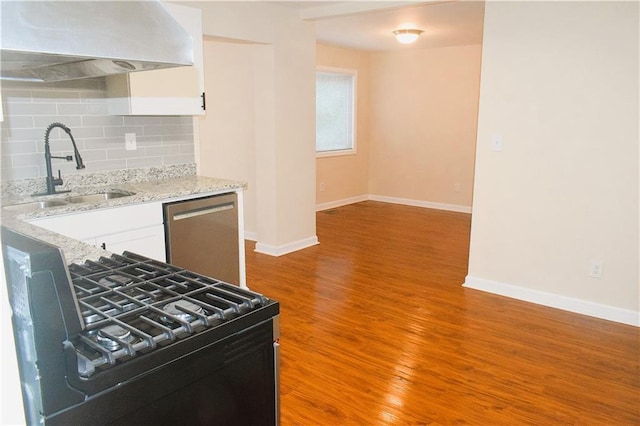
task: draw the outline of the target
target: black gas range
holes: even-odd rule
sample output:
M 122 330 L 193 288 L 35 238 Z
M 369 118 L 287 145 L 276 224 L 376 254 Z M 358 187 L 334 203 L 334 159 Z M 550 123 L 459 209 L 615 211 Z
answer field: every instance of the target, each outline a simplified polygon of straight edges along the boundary
M 118 424 L 269 425 L 278 423 L 278 303 L 258 293 L 168 264 L 127 252 L 67 266 L 59 248 L 3 228 L 2 243 L 26 415 L 29 424 Z

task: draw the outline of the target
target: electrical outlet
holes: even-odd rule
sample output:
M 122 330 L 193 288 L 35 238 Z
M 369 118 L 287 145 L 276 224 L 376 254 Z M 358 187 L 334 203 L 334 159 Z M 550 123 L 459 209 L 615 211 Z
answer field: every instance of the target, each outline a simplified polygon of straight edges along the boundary
M 460 192 L 461 190 L 461 184 L 459 183 L 455 183 L 454 186 L 454 191 L 456 192 Z
M 590 261 L 589 270 L 589 276 L 595 278 L 601 278 L 603 273 L 603 262 L 599 260 L 592 260 Z
M 136 133 L 125 133 L 125 147 L 127 151 L 136 150 L 137 148 L 136 137 Z
M 325 183 L 323 182 L 322 181 L 319 185 L 319 190 L 322 191 L 320 192 L 325 191 Z

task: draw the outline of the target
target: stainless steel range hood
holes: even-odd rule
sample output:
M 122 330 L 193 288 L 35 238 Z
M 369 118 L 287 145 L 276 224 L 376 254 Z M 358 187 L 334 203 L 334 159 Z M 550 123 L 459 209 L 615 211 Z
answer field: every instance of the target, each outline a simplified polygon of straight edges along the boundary
M 193 64 L 193 41 L 187 32 L 158 1 L 0 1 L 1 26 L 0 43 L 0 79 L 49 82 L 102 76 L 137 71 L 189 65 Z

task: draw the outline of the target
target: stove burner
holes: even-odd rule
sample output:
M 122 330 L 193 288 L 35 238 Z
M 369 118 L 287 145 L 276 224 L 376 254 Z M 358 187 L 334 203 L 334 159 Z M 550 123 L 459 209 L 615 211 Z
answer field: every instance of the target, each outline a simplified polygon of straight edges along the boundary
M 97 343 L 111 351 L 117 351 L 122 346 L 117 339 L 129 343 L 133 342 L 136 338 L 131 333 L 131 332 L 116 324 L 113 324 L 105 327 L 99 330 L 95 337 Z
M 188 312 L 193 312 L 199 314 L 205 314 L 204 308 L 186 300 L 178 300 L 173 302 L 169 303 L 163 307 L 163 311 L 185 322 L 189 322 L 195 319 L 195 316 Z M 166 323 L 170 323 L 172 322 L 171 318 L 167 316 L 162 316 L 161 320 Z
M 132 279 L 121 275 L 115 274 L 111 274 L 113 275 L 108 275 L 102 278 L 97 282 L 100 284 L 109 287 L 120 287 L 128 285 L 134 281 Z

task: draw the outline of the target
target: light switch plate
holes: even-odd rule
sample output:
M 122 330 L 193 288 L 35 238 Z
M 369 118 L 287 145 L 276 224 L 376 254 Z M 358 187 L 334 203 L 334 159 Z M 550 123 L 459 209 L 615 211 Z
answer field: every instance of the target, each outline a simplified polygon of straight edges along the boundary
M 136 133 L 125 133 L 125 146 L 126 150 L 136 150 L 137 148 L 136 137 Z
M 501 152 L 503 149 L 503 136 L 500 134 L 493 134 L 491 138 L 491 151 L 496 152 Z

